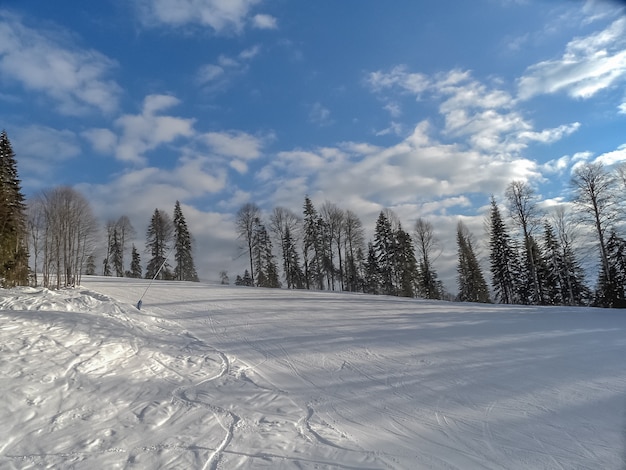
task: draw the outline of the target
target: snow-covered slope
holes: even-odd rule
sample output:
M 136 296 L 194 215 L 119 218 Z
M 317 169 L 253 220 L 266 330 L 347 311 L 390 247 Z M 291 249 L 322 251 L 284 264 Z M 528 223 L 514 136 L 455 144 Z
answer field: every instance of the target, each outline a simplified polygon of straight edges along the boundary
M 622 311 L 459 304 L 333 293 L 254 289 L 174 282 L 155 282 L 145 296 L 142 311 L 133 308 L 148 286 L 146 281 L 85 276 L 81 288 L 56 292 L 39 289 L 0 290 L 0 468 L 151 469 L 518 469 L 624 469 L 626 425 L 626 315 Z

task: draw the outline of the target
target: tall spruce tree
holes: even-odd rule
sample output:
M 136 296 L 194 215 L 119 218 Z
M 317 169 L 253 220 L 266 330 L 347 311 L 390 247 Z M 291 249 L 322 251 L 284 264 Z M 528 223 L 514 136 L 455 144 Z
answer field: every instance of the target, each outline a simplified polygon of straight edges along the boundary
M 123 268 L 123 251 L 119 233 L 117 227 L 114 227 L 113 233 L 111 241 L 110 254 L 110 259 L 112 263 L 112 266 L 115 271 L 115 275 L 118 277 L 123 277 L 124 273 Z
M 167 259 L 170 250 L 169 245 L 172 239 L 173 225 L 170 217 L 163 210 L 155 209 L 148 227 L 147 232 L 146 250 L 151 254 L 151 258 L 147 265 L 145 277 L 148 279 L 156 278 L 161 280 L 172 279 L 173 276 L 169 265 Z
M 381 211 L 376 222 L 373 247 L 376 255 L 376 263 L 378 267 L 381 293 L 385 295 L 396 295 L 396 289 L 394 281 L 394 258 L 396 247 L 395 235 L 390 221 L 383 211 Z
M 612 230 L 606 242 L 606 250 L 608 270 L 601 265 L 601 269 L 598 281 L 595 298 L 595 304 L 602 307 L 611 308 L 626 308 L 626 241 L 613 230 Z
M 13 150 L 5 130 L 0 135 L 0 284 L 5 287 L 12 287 L 18 285 L 27 285 L 29 276 L 28 259 L 27 218 L 25 199 L 22 193 L 20 181 L 18 177 L 17 164 Z
M 305 196 L 305 200 L 303 212 L 303 259 L 304 273 L 307 289 L 324 289 L 324 256 L 322 240 L 320 217 L 311 200 L 308 196 Z
M 415 223 L 414 231 L 419 269 L 418 286 L 418 295 L 424 298 L 431 299 L 442 299 L 444 295 L 443 285 L 439 279 L 432 263 L 432 255 L 438 244 L 434 234 L 434 229 L 431 223 L 422 218 L 418 218 Z
M 495 198 L 492 195 L 489 224 L 490 267 L 492 276 L 492 283 L 497 301 L 506 304 L 520 303 L 519 294 L 519 279 L 520 273 L 519 264 L 516 251 L 513 247 L 511 239 L 502 217 Z
M 417 296 L 418 267 L 415 255 L 415 250 L 412 239 L 410 234 L 402 229 L 400 223 L 395 233 L 396 248 L 394 260 L 397 283 L 397 295 L 405 297 L 413 297 Z
M 142 269 L 140 255 L 133 243 L 131 253 L 131 258 L 130 269 L 127 273 L 127 277 L 136 278 L 142 278 Z
M 174 271 L 174 276 L 175 280 L 199 282 L 194 262 L 192 252 L 192 237 L 190 233 L 179 201 L 176 201 L 175 205 L 173 226 L 174 230 L 174 237 L 175 259 L 176 265 Z
M 363 292 L 369 294 L 381 294 L 381 289 L 380 268 L 378 262 L 378 257 L 376 251 L 372 242 L 368 242 L 368 252 L 366 260 L 364 264 L 363 289 Z
M 458 274 L 458 285 L 459 289 L 458 300 L 464 302 L 470 302 L 489 303 L 490 299 L 488 287 L 481 268 L 473 248 L 473 242 L 471 233 L 460 220 L 457 226 Z

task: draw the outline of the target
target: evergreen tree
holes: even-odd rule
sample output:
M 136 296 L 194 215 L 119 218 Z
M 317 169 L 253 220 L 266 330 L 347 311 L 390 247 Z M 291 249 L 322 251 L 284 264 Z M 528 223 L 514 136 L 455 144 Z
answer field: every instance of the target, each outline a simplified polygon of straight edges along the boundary
M 14 153 L 6 132 L 2 131 L 0 135 L 0 284 L 5 287 L 10 287 L 18 285 L 28 285 L 29 272 L 28 261 L 27 219 L 25 199 L 22 192 Z
M 380 268 L 378 264 L 378 257 L 375 249 L 373 243 L 369 242 L 368 245 L 368 255 L 364 265 L 363 292 L 369 294 L 381 294 Z
M 490 300 L 488 287 L 481 268 L 473 248 L 472 237 L 470 233 L 463 223 L 459 222 L 457 225 L 458 275 L 458 283 L 459 289 L 458 300 L 464 302 L 470 302 L 489 303 Z
M 141 264 L 140 255 L 136 248 L 134 244 L 132 245 L 130 269 L 127 273 L 127 276 L 133 278 L 142 278 L 142 268 Z
M 283 267 L 288 288 L 301 289 L 305 287 L 305 282 L 304 275 L 301 268 L 298 253 L 293 239 L 289 227 L 286 227 L 284 232 L 283 245 L 283 255 L 284 265 Z
M 417 293 L 418 268 L 415 256 L 415 251 L 411 237 L 409 233 L 405 231 L 399 225 L 395 235 L 396 244 L 397 248 L 395 254 L 394 261 L 396 276 L 398 284 L 397 293 L 399 296 L 410 297 L 415 297 Z
M 95 275 L 96 271 L 95 256 L 92 254 L 87 257 L 85 270 L 85 274 L 88 275 Z
M 192 255 L 192 238 L 187 226 L 179 201 L 176 200 L 174 212 L 174 241 L 176 266 L 174 270 L 174 278 L 177 280 L 198 282 L 199 281 Z
M 344 274 L 346 289 L 352 292 L 356 292 L 362 289 L 363 280 L 362 272 L 364 240 L 364 229 L 361 221 L 354 212 L 348 210 L 345 212 L 344 225 L 344 252 L 346 253 L 345 270 Z
M 304 217 L 303 222 L 303 257 L 304 273 L 307 289 L 314 288 L 324 290 L 324 259 L 320 229 L 320 218 L 310 198 L 306 195 L 303 213 Z
M 492 282 L 497 300 L 501 303 L 508 304 L 519 303 L 519 264 L 517 260 L 517 254 L 512 245 L 511 240 L 494 197 L 492 197 L 489 224 L 490 265 L 492 277 Z
M 145 276 L 148 280 L 157 276 L 157 279 L 172 279 L 172 275 L 169 264 L 167 262 L 167 257 L 169 253 L 169 244 L 171 241 L 173 229 L 172 222 L 169 216 L 165 212 L 155 209 L 150 222 L 147 232 L 146 250 L 150 253 L 152 257 L 148 263 Z
M 111 240 L 110 255 L 112 266 L 115 271 L 117 277 L 123 277 L 124 274 L 123 269 L 123 256 L 122 245 L 121 245 L 117 228 L 114 228 L 113 235 Z
M 253 285 L 253 281 L 250 272 L 246 269 L 239 285 L 250 287 L 254 286 Z
M 373 246 L 376 257 L 376 262 L 379 272 L 381 293 L 385 295 L 396 295 L 396 290 L 394 282 L 394 256 L 396 248 L 396 244 L 395 235 L 392 229 L 391 223 L 383 211 L 381 211 L 376 223 Z
M 606 243 L 606 252 L 608 267 L 608 273 L 601 264 L 601 271 L 599 277 L 596 293 L 595 305 L 610 308 L 626 308 L 626 241 L 618 235 L 613 229 Z
M 254 231 L 254 243 L 253 256 L 257 278 L 256 279 L 256 285 L 259 287 L 268 287 L 275 288 L 280 287 L 280 283 L 278 274 L 278 270 L 272 250 L 272 243 L 265 226 L 257 220 Z

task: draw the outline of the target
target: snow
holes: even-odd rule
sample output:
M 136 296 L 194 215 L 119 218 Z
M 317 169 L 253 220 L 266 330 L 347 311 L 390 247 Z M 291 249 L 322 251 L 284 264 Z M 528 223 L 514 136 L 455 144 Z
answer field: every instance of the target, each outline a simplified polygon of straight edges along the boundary
M 626 428 L 626 315 L 621 311 L 584 308 L 546 308 L 452 303 L 338 293 L 260 289 L 175 282 L 154 282 L 144 298 L 141 312 L 134 307 L 148 285 L 148 281 L 84 276 L 82 287 L 54 292 L 35 287 L 0 291 L 0 468 L 149 469 L 609 469 L 624 468 Z

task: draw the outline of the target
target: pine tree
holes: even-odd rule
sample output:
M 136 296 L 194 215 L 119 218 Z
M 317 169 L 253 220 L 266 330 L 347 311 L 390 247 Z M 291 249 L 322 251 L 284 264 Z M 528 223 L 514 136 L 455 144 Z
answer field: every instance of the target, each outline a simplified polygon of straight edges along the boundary
M 92 254 L 87 257 L 85 271 L 85 275 L 95 275 L 96 271 L 95 256 Z
M 283 245 L 283 254 L 284 264 L 283 268 L 285 273 L 285 277 L 287 282 L 288 288 L 303 289 L 305 285 L 304 275 L 300 266 L 300 262 L 297 250 L 291 234 L 289 227 L 286 227 L 284 232 Z
M 174 272 L 174 278 L 178 280 L 199 282 L 192 255 L 192 238 L 187 226 L 179 201 L 176 201 L 174 212 L 174 236 L 175 256 L 176 266 Z
M 606 244 L 606 252 L 608 267 L 608 273 L 602 265 L 597 287 L 595 304 L 599 306 L 610 308 L 626 308 L 626 241 L 613 230 L 612 230 Z
M 415 297 L 417 293 L 416 287 L 418 276 L 418 269 L 413 242 L 409 233 L 404 231 L 400 225 L 396 231 L 395 237 L 397 248 L 394 259 L 395 271 L 398 284 L 397 295 L 407 297 Z
M 114 228 L 113 234 L 111 242 L 110 254 L 112 265 L 117 277 L 123 277 L 124 274 L 123 269 L 123 253 L 121 245 L 117 228 Z
M 373 247 L 376 255 L 376 260 L 379 271 L 381 293 L 385 295 L 396 295 L 396 289 L 394 283 L 394 254 L 396 247 L 395 235 L 392 229 L 391 223 L 382 210 L 377 220 L 375 230 Z
M 28 285 L 29 270 L 28 265 L 28 245 L 26 228 L 27 222 L 25 199 L 22 192 L 14 153 L 6 132 L 2 131 L 0 135 L 0 284 L 5 287 L 10 287 L 18 285 Z
M 457 226 L 458 274 L 458 283 L 459 289 L 458 300 L 464 302 L 490 303 L 489 291 L 481 268 L 473 248 L 471 234 L 462 222 L 459 222 Z
M 378 257 L 375 249 L 373 243 L 369 242 L 368 245 L 368 255 L 364 265 L 363 292 L 369 294 L 381 294 L 380 268 L 378 262 Z
M 512 243 L 494 197 L 492 197 L 489 224 L 490 265 L 492 277 L 492 282 L 497 300 L 501 303 L 508 304 L 519 303 L 519 264 L 517 260 L 517 254 L 512 245 Z
M 156 275 L 158 279 L 172 279 L 172 275 L 169 264 L 167 262 L 167 257 L 169 253 L 169 246 L 172 236 L 173 228 L 171 219 L 165 212 L 155 209 L 151 221 L 147 230 L 147 237 L 146 248 L 152 257 L 148 263 L 145 276 L 148 279 L 153 279 Z
M 322 246 L 320 228 L 320 218 L 310 198 L 306 195 L 303 213 L 304 217 L 303 224 L 303 257 L 304 273 L 307 289 L 316 288 L 322 290 L 324 289 L 323 251 Z
M 127 273 L 127 276 L 133 278 L 142 278 L 142 268 L 141 264 L 140 255 L 136 248 L 134 244 L 132 245 L 130 269 Z

